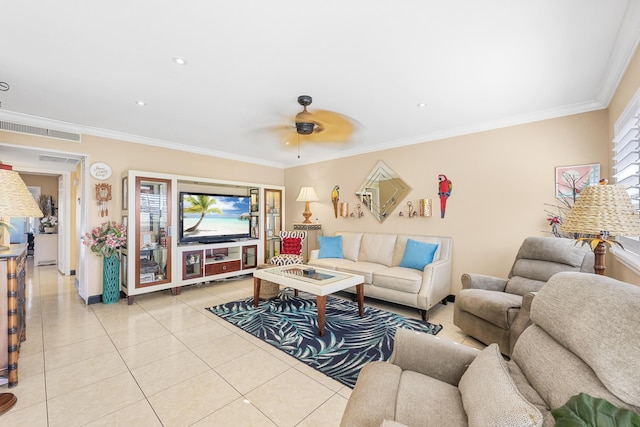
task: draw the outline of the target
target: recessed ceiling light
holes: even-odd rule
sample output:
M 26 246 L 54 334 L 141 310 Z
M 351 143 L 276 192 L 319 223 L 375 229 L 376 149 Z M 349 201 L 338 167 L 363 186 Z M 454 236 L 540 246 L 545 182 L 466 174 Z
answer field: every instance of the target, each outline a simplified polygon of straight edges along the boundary
M 428 105 L 425 103 L 419 103 L 418 102 L 417 107 L 422 108 L 426 107 Z
M 135 102 L 137 104 L 135 105 L 141 106 L 145 106 L 147 105 L 146 102 L 139 100 Z
M 174 57 L 173 60 L 173 62 L 179 65 L 186 65 L 187 63 L 187 62 L 184 58 L 178 57 Z

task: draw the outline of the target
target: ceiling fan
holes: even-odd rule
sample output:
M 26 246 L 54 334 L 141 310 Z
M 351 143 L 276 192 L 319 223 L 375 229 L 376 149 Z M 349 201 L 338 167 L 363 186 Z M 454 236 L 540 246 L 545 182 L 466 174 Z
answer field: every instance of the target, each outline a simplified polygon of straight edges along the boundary
M 290 125 L 276 127 L 277 131 L 287 131 L 286 142 L 302 141 L 317 142 L 347 142 L 353 133 L 355 128 L 354 121 L 346 116 L 335 112 L 324 110 L 316 110 L 310 111 L 306 108 L 312 103 L 312 97 L 307 95 L 300 95 L 297 100 L 303 108 L 302 112 L 297 113 L 294 119 L 295 133 Z

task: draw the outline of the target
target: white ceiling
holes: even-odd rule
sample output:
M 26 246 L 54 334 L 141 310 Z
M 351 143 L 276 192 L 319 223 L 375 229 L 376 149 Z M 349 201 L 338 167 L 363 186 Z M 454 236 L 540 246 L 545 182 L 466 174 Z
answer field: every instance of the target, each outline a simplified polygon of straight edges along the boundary
M 0 9 L 0 82 L 7 82 L 11 89 L 0 92 L 0 120 L 37 125 L 65 131 L 94 134 L 215 155 L 269 165 L 287 167 L 541 119 L 605 108 L 640 39 L 640 0 L 458 0 L 446 1 L 424 0 L 328 0 L 321 2 L 286 0 L 190 0 L 113 0 L 109 1 L 61 0 L 50 2 L 25 0 L 5 2 Z M 313 96 L 312 108 L 337 111 L 358 121 L 358 130 L 350 142 L 285 144 L 281 137 L 267 128 L 290 123 L 300 108 L 296 100 L 301 93 Z M 174 56 L 187 59 L 187 66 L 175 65 Z M 136 105 L 138 99 L 148 103 L 143 107 Z

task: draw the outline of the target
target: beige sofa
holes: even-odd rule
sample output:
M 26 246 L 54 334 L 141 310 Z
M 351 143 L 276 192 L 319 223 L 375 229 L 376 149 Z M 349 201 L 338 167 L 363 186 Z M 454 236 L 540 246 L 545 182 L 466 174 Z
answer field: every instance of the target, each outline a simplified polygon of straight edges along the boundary
M 310 255 L 309 265 L 363 275 L 365 279 L 364 292 L 365 296 L 387 301 L 420 309 L 424 321 L 427 317 L 427 310 L 448 297 L 450 293 L 452 241 L 452 237 L 393 234 L 346 232 L 336 232 L 335 236 L 342 236 L 343 258 L 319 258 L 320 250 L 313 250 Z M 408 239 L 438 245 L 432 263 L 426 265 L 422 271 L 400 266 L 404 254 Z M 350 288 L 350 292 L 355 293 L 355 288 Z
M 640 288 L 602 276 L 586 273 L 565 272 L 554 275 L 532 300 L 529 314 L 533 324 L 523 331 L 516 344 L 510 361 L 504 361 L 495 343 L 480 351 L 434 336 L 398 329 L 390 362 L 370 362 L 361 371 L 342 418 L 341 427 L 401 426 L 552 426 L 556 424 L 549 410 L 563 406 L 572 396 L 582 393 L 607 400 L 616 406 L 640 413 L 640 371 L 637 360 L 640 349 L 637 328 Z

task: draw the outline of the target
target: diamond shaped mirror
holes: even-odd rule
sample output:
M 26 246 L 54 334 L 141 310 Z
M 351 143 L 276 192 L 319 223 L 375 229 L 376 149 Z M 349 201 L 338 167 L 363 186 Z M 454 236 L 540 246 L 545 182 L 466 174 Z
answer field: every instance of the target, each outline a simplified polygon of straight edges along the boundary
M 356 192 L 357 197 L 361 201 L 363 206 L 371 212 L 381 223 L 388 217 L 398 204 L 412 189 L 391 169 L 384 162 L 379 161 Z

